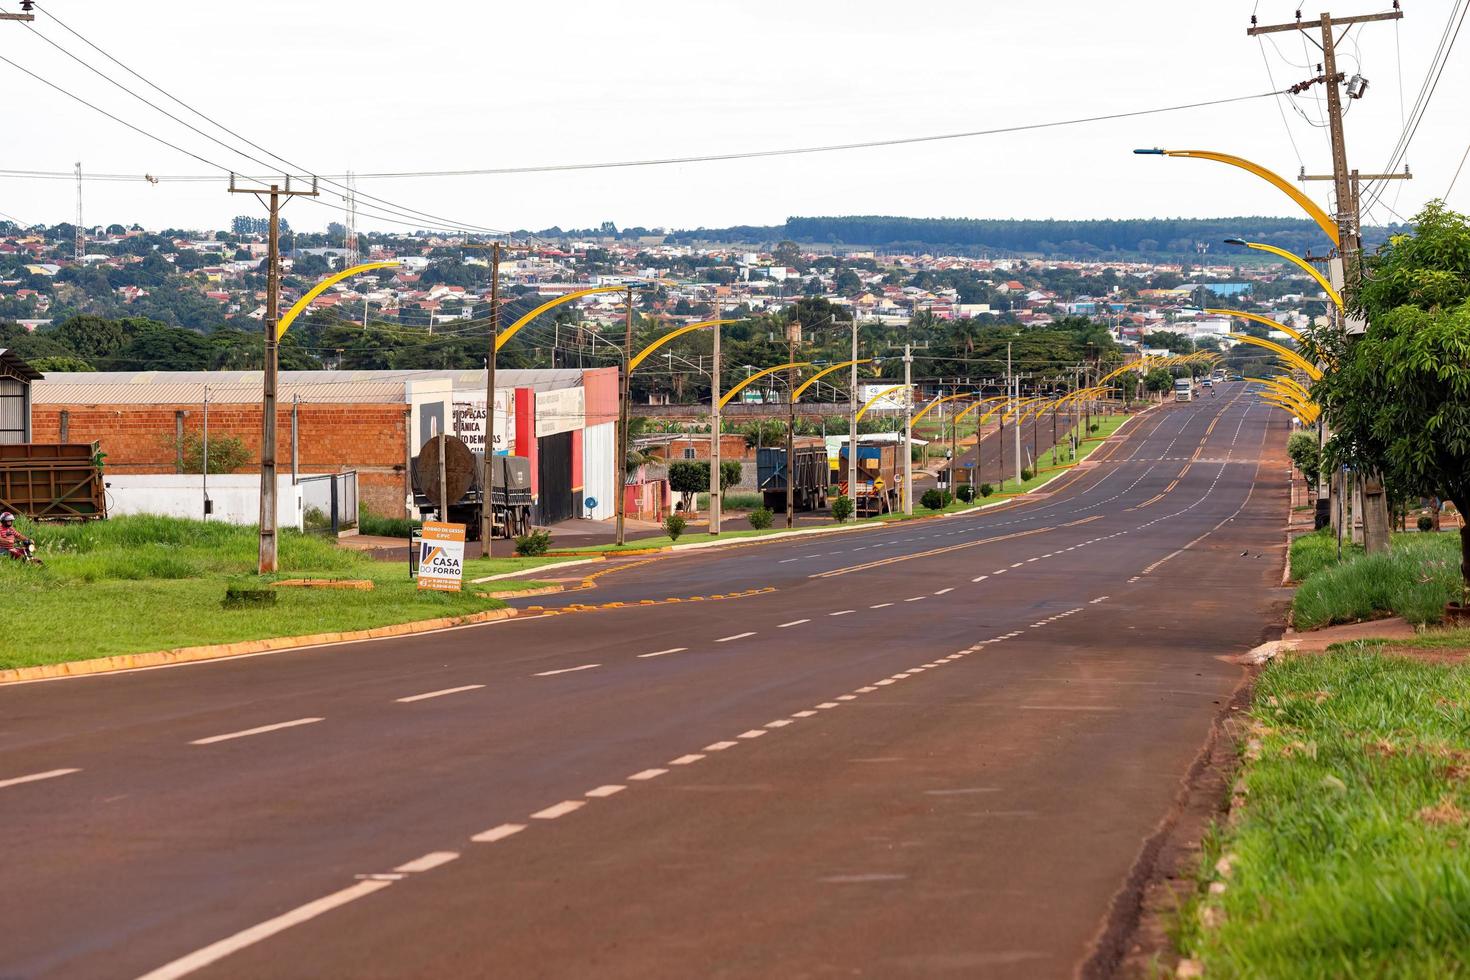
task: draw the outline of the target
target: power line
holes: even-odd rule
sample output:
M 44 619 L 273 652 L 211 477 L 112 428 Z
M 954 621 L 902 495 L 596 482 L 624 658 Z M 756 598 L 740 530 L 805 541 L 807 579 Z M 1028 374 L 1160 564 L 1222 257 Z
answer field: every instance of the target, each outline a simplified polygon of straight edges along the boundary
M 487 176 L 627 168 L 752 159 L 836 152 L 957 140 L 1078 125 L 1244 102 L 1286 94 L 1282 90 L 1183 104 L 979 130 L 821 145 L 688 156 L 512 167 L 383 172 L 354 172 L 356 179 L 426 178 L 431 177 Z M 194 181 L 217 179 L 210 175 L 160 175 L 96 174 L 91 179 L 121 180 Z M 62 176 L 74 180 L 74 174 L 37 170 L 0 170 L 0 175 L 43 177 Z

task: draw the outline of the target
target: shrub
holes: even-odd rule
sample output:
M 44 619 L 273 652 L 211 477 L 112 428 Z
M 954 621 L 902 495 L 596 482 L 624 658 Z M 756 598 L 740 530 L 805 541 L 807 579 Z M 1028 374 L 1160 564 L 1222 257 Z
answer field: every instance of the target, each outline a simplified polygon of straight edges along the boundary
M 950 498 L 948 494 L 936 488 L 930 488 L 924 492 L 920 499 L 921 505 L 930 510 L 940 510 L 947 506 Z
M 1418 518 L 1416 523 L 1419 531 L 1424 532 L 1432 531 L 1434 524 L 1433 518 L 1426 514 L 1421 514 Z
M 670 539 L 676 541 L 686 528 L 687 522 L 685 518 L 678 514 L 671 514 L 664 520 L 664 528 Z
M 1300 628 L 1371 619 L 1387 614 L 1398 614 L 1414 624 L 1436 622 L 1442 619 L 1444 604 L 1460 596 L 1459 543 L 1452 535 L 1403 535 L 1394 537 L 1389 554 L 1345 555 L 1343 562 L 1326 566 L 1306 577 L 1293 599 L 1295 625 Z M 1297 574 L 1294 548 L 1293 574 Z
M 1035 474 L 1031 468 L 1023 468 L 1020 475 L 1022 482 L 1031 480 Z
M 831 507 L 831 512 L 834 519 L 839 523 L 843 523 L 852 515 L 854 508 L 854 502 L 847 495 L 839 495 L 832 500 Z
M 959 500 L 966 503 L 970 503 L 974 500 L 976 492 L 974 485 L 969 483 L 959 485 L 956 492 Z
M 770 528 L 772 524 L 774 515 L 768 508 L 761 506 L 751 512 L 748 517 L 751 527 L 757 530 L 764 530 Z
M 994 487 L 988 483 L 982 483 L 979 487 L 979 493 L 982 498 L 987 498 L 992 495 L 995 491 Z
M 358 528 L 360 534 L 389 537 L 408 538 L 420 525 L 418 521 L 406 518 L 388 518 L 376 513 L 366 506 L 360 506 Z
M 1095 432 L 1099 431 L 1100 427 L 1100 423 L 1092 423 L 1089 427 L 1089 432 Z
M 548 530 L 533 530 L 527 534 L 515 537 L 515 553 L 520 556 L 530 557 L 544 555 L 549 548 L 551 536 Z

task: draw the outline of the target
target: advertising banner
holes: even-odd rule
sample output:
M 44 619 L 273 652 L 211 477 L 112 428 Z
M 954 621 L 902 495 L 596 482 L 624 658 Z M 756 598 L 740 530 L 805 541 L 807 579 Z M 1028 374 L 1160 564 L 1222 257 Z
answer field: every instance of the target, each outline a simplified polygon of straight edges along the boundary
M 465 525 L 430 521 L 424 521 L 419 546 L 417 585 L 419 590 L 450 591 L 457 592 L 461 590 L 465 544 Z
M 456 400 L 453 405 L 452 433 L 465 442 L 472 452 L 479 454 L 484 453 L 485 427 L 485 403 L 483 398 L 478 400 Z M 495 396 L 495 455 L 504 455 L 514 453 L 514 389 L 497 389 Z

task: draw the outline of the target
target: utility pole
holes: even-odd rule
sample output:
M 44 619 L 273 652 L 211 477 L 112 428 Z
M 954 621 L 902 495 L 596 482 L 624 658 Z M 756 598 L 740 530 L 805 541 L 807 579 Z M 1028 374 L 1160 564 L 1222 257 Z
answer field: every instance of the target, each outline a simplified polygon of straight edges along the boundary
M 788 423 L 786 432 L 785 487 L 786 509 L 786 526 L 789 530 L 794 527 L 794 490 L 795 468 L 794 445 L 795 409 L 795 367 L 787 367 L 787 378 Z M 799 319 L 793 319 L 787 326 L 788 356 L 788 364 L 794 363 L 797 332 L 800 328 Z M 797 317 L 794 308 L 792 317 Z
M 623 346 L 623 360 L 619 412 L 619 449 L 614 483 L 617 489 L 615 543 L 620 546 L 625 543 L 625 520 L 628 448 L 629 444 L 628 422 L 630 389 L 629 380 L 629 363 L 631 356 L 633 313 L 633 286 L 629 285 L 626 291 L 625 324 L 625 342 Z
M 854 308 L 851 323 L 851 359 L 853 363 L 850 368 L 850 398 L 848 456 L 848 488 L 847 495 L 854 505 L 852 514 L 856 515 L 858 436 L 857 416 L 860 406 L 858 382 L 858 327 L 857 312 Z
M 903 356 L 905 393 L 904 408 L 904 440 L 902 505 L 905 515 L 913 515 L 912 476 L 912 417 L 913 413 L 912 362 L 912 345 L 906 337 Z
M 1012 344 L 1008 341 L 1007 348 L 1007 372 L 1011 398 L 1009 409 L 1013 413 L 1020 402 L 1020 378 L 1013 372 L 1012 361 Z M 1021 451 L 1020 419 L 1017 417 L 1013 426 L 1014 454 L 1014 472 L 1018 492 L 1021 485 L 1021 463 L 1020 459 Z
M 237 187 L 231 174 L 229 193 L 250 193 L 266 204 L 260 194 L 268 193 L 269 216 L 267 270 L 267 300 L 264 321 L 264 356 L 262 392 L 261 478 L 258 565 L 258 574 L 274 573 L 278 567 L 278 546 L 276 497 L 278 328 L 280 295 L 280 212 L 283 202 L 297 196 L 318 196 L 315 177 L 310 190 L 291 190 L 289 175 L 283 185 L 271 184 L 268 192 Z
M 75 165 L 76 195 L 76 221 L 74 231 L 74 258 L 78 265 L 82 263 L 85 252 L 85 234 L 83 228 L 83 182 L 82 165 L 79 160 Z
M 1346 84 L 1350 99 L 1362 98 L 1367 82 L 1358 74 L 1350 82 L 1337 70 L 1335 46 L 1339 39 L 1334 28 L 1343 27 L 1345 36 L 1354 24 L 1401 19 L 1403 15 L 1397 0 L 1391 12 L 1343 17 L 1322 13 L 1317 21 L 1302 21 L 1299 12 L 1296 22 L 1257 26 L 1253 17 L 1247 35 L 1252 36 L 1289 31 L 1309 32 L 1320 31 L 1320 41 L 1312 37 L 1322 51 L 1323 60 L 1317 77 L 1300 83 L 1294 90 L 1318 83 L 1325 85 L 1333 168 L 1331 177 L 1309 177 L 1303 172 L 1302 179 L 1332 179 L 1341 273 L 1339 287 L 1347 308 L 1351 308 L 1361 276 L 1362 243 L 1358 191 L 1359 174 L 1349 169 L 1345 144 L 1340 86 Z M 1370 553 L 1382 553 L 1388 550 L 1389 522 L 1387 498 L 1381 474 L 1364 472 L 1363 477 L 1364 496 L 1363 519 L 1365 550 Z M 1405 174 L 1368 174 L 1370 179 L 1409 179 L 1407 168 Z M 1342 328 L 1349 334 L 1366 331 L 1366 325 L 1356 329 L 1344 320 Z M 1332 485 L 1338 494 L 1342 492 L 1340 472 L 1333 475 Z
M 498 291 L 501 242 L 491 243 L 491 299 L 489 340 L 487 354 L 485 440 L 482 462 L 481 497 L 481 536 L 482 556 L 490 557 L 492 548 L 494 525 L 494 464 L 496 372 L 500 309 Z
M 711 377 L 711 409 L 710 492 L 708 531 L 713 536 L 719 535 L 722 514 L 721 431 L 720 401 L 721 397 L 721 326 L 718 322 L 721 318 L 721 305 L 717 293 L 714 306 L 713 347 Z

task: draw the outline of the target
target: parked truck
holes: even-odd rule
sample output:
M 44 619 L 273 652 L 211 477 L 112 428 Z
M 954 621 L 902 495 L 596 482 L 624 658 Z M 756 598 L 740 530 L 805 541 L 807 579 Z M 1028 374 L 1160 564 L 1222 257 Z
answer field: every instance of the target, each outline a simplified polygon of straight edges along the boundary
M 902 475 L 902 446 L 895 443 L 860 443 L 857 448 L 857 486 L 849 489 L 849 496 L 853 499 L 856 516 L 865 517 L 894 512 L 900 498 L 900 483 Z M 844 484 L 849 471 L 850 445 L 843 444 L 839 456 L 839 472 Z
M 799 511 L 826 509 L 830 470 L 825 445 L 795 446 L 792 484 L 794 510 Z M 785 511 L 787 479 L 786 451 L 784 447 L 761 447 L 757 454 L 757 487 L 763 495 L 765 507 L 774 511 Z
M 428 439 L 413 462 L 412 477 L 415 508 L 421 518 L 440 514 L 440 476 L 442 471 L 448 511 L 438 519 L 466 525 L 467 538 L 479 540 L 484 500 L 482 489 L 483 456 L 475 453 L 458 437 L 446 436 Z M 531 488 L 529 459 L 517 456 L 493 456 L 491 466 L 493 487 L 490 498 L 493 509 L 492 537 L 508 537 L 528 533 L 531 527 Z M 440 465 L 441 445 L 444 459 L 442 469 Z

